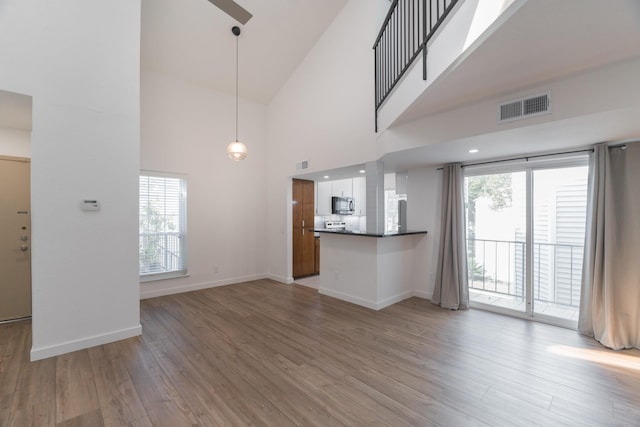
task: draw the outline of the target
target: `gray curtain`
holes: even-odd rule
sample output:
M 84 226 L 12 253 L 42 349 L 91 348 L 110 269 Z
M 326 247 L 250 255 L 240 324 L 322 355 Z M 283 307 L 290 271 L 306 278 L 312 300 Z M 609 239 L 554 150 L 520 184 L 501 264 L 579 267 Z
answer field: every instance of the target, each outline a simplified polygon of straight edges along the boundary
M 440 236 L 438 260 L 434 293 L 431 301 L 445 308 L 454 309 L 469 309 L 469 299 L 466 256 L 466 238 L 464 216 L 463 181 L 462 168 L 460 164 L 451 164 L 443 168 Z
M 578 324 L 579 332 L 593 337 L 607 347 L 615 349 L 640 348 L 640 142 L 626 144 L 626 149 L 615 147 L 608 148 L 606 144 L 597 145 L 592 156 L 589 183 L 589 200 L 587 208 L 587 224 L 582 282 L 580 313 Z

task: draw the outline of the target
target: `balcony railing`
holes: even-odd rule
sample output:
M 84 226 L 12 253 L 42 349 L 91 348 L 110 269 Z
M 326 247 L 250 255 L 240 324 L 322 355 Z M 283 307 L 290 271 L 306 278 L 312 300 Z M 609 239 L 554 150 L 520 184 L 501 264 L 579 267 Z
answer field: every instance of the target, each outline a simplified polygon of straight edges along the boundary
M 375 73 L 375 127 L 377 133 L 377 121 L 378 111 L 388 96 L 419 54 L 423 54 L 423 80 L 427 79 L 427 44 L 433 35 L 445 20 L 458 0 L 394 0 L 387 15 L 373 47 L 374 51 Z
M 158 232 L 156 233 L 140 233 L 139 240 L 139 255 L 140 275 L 154 274 L 178 271 L 182 270 L 184 266 L 182 254 L 184 253 L 181 233 L 174 232 Z
M 478 239 L 467 239 L 468 257 L 468 278 L 470 288 L 503 295 L 524 298 L 525 292 L 526 252 L 526 243 L 521 241 L 513 241 Z M 533 243 L 533 296 L 535 301 L 573 307 L 579 307 L 583 248 L 577 245 L 550 243 Z

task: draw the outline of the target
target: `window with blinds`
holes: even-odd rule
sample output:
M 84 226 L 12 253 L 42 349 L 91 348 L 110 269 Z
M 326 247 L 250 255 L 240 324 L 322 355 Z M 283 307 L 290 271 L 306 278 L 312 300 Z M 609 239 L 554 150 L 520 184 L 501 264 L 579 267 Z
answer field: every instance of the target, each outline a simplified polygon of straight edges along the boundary
M 139 186 L 139 270 L 142 281 L 154 280 L 185 275 L 187 270 L 186 255 L 186 178 L 178 175 L 143 171 L 140 177 Z

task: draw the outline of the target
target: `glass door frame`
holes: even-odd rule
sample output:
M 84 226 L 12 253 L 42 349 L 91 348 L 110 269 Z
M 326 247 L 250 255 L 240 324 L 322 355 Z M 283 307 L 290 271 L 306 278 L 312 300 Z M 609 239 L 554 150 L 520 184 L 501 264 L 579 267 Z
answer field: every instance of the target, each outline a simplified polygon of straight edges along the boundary
M 568 320 L 535 312 L 534 301 L 534 222 L 534 184 L 533 175 L 536 170 L 556 169 L 585 166 L 589 165 L 590 154 L 560 155 L 542 159 L 527 159 L 510 162 L 506 164 L 486 164 L 475 166 L 465 166 L 463 171 L 464 178 L 475 176 L 521 172 L 525 173 L 526 204 L 525 259 L 525 287 L 524 291 L 525 299 L 525 311 L 520 311 L 478 302 L 470 301 L 471 307 L 495 312 L 521 318 L 573 329 L 577 329 L 577 321 Z

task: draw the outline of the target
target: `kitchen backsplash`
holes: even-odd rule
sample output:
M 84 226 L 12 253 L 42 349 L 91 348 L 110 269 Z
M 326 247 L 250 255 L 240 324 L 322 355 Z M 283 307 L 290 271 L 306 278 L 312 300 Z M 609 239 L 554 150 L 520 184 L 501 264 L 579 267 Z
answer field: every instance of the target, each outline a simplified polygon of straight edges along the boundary
M 366 231 L 366 215 L 359 216 L 351 215 L 327 215 L 325 216 L 314 216 L 314 228 L 322 229 L 325 228 L 325 222 L 330 221 L 344 221 L 347 230 L 358 231 Z

